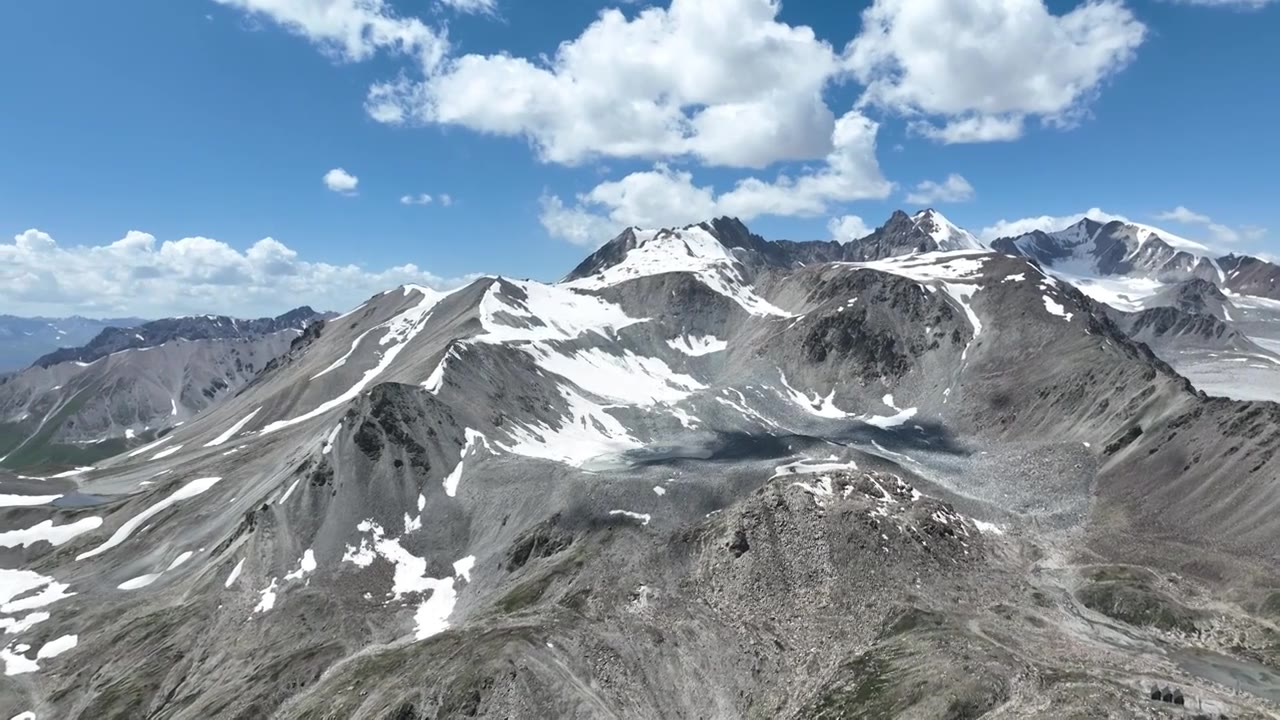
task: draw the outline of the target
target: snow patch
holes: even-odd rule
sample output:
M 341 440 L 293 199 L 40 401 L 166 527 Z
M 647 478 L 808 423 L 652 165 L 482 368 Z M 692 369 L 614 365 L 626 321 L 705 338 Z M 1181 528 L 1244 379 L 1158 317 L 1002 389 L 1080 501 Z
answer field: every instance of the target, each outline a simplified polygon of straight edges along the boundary
M 171 433 L 154 442 L 136 449 L 127 454 L 126 458 L 131 458 L 149 451 L 168 441 L 173 439 L 174 435 Z
M 63 496 L 61 495 L 24 495 L 0 494 L 0 507 L 11 507 L 45 505 Z
M 272 578 L 268 587 L 260 592 L 260 602 L 254 607 L 253 614 L 268 612 L 274 608 L 277 597 L 278 582 L 277 578 Z
M 612 510 L 608 512 L 610 516 L 620 516 L 629 518 L 640 522 L 642 526 L 647 526 L 652 519 L 650 514 L 645 514 L 624 510 Z
M 151 459 L 153 461 L 162 459 L 172 455 L 179 451 L 183 447 L 182 443 L 161 451 L 152 456 Z
M 236 581 L 239 577 L 242 571 L 245 562 L 245 558 L 241 558 L 234 567 L 224 583 L 224 588 L 230 588 Z
M 298 568 L 284 576 L 284 580 L 296 580 L 301 579 L 308 574 L 315 571 L 317 564 L 314 553 L 312 549 L 307 549 L 300 560 Z
M 263 409 L 259 407 L 229 428 L 229 429 L 210 442 L 205 444 L 204 447 L 216 447 L 225 443 L 237 434 Z
M 462 475 L 464 462 L 468 455 L 472 454 L 473 450 L 478 447 L 478 443 L 483 443 L 484 447 L 491 450 L 486 436 L 482 433 L 467 427 L 464 432 L 465 438 L 465 444 L 461 451 L 459 461 L 452 471 L 445 477 L 443 483 L 447 497 L 455 497 Z M 426 499 L 422 499 L 423 501 L 419 503 L 419 511 L 421 511 Z
M 29 547 L 39 542 L 47 542 L 56 547 L 66 543 L 78 536 L 96 529 L 104 523 L 101 517 L 87 517 L 64 525 L 54 526 L 52 518 L 31 527 L 0 533 L 0 547 Z
M 97 556 L 117 546 L 127 540 L 134 531 L 150 518 L 171 506 L 183 500 L 197 496 L 207 491 L 220 481 L 221 477 L 206 477 L 191 481 L 168 497 L 154 504 L 138 515 L 124 523 L 108 540 L 92 550 L 82 553 L 76 557 L 77 561 Z
M 848 417 L 849 413 L 842 411 L 834 405 L 834 388 L 827 396 L 822 397 L 815 391 L 811 397 L 797 390 L 790 385 L 785 375 L 779 370 L 782 383 L 790 400 L 810 414 L 820 417 L 832 419 L 838 419 Z
M 477 558 L 473 555 L 462 558 L 453 563 L 455 576 L 469 583 L 471 579 L 471 571 L 474 567 Z
M 686 335 L 667 341 L 667 345 L 678 351 L 691 356 L 702 356 L 727 350 L 727 342 L 711 336 L 694 337 Z
M 432 593 L 427 599 L 420 603 L 415 615 L 416 628 L 415 633 L 416 640 L 424 640 L 449 628 L 448 618 L 451 614 L 457 598 L 453 577 L 443 578 L 431 578 L 426 576 L 426 560 L 409 553 L 397 539 L 387 538 L 383 528 L 369 519 L 357 525 L 357 530 L 368 535 L 362 538 L 359 546 L 348 546 L 343 560 L 366 568 L 379 556 L 394 565 L 392 594 L 397 601 L 406 595 Z
M 857 419 L 869 425 L 883 429 L 888 429 L 900 426 L 916 416 L 918 409 L 913 407 L 899 410 L 900 411 L 891 416 L 883 416 L 867 415 L 859 416 Z

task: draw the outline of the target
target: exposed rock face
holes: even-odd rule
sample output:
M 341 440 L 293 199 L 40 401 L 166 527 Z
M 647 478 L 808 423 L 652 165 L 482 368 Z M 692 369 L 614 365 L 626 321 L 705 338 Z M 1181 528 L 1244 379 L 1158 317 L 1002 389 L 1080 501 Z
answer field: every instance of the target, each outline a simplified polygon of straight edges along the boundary
M 1280 300 L 1280 266 L 1254 257 L 1233 254 L 1219 258 L 1218 262 L 1225 275 L 1224 286 L 1234 292 Z

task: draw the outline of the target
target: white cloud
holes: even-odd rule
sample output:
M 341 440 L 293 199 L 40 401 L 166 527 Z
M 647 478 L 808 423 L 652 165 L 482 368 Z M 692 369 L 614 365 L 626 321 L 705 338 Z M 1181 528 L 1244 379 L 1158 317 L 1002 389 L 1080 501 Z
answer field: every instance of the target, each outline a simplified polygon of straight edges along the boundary
M 1269 230 L 1260 226 L 1250 225 L 1241 227 L 1241 233 L 1244 239 L 1248 241 L 1258 241 L 1267 236 Z
M 323 177 L 323 181 L 325 185 L 329 190 L 342 194 L 351 195 L 355 194 L 360 179 L 341 168 L 334 168 L 325 173 Z
M 1280 0 L 1168 0 L 1178 4 L 1191 5 L 1209 7 L 1215 7 L 1246 10 L 1257 10 L 1268 6 Z
M 760 216 L 812 216 L 827 213 L 832 204 L 887 196 L 894 186 L 882 177 L 875 155 L 877 124 L 852 111 L 837 121 L 832 140 L 833 149 L 821 168 L 795 176 L 780 174 L 770 182 L 752 176 L 738 181 L 733 188 L 719 195 L 711 186 L 695 186 L 691 172 L 657 164 L 653 170 L 633 173 L 618 180 L 608 181 L 579 196 L 575 207 L 567 207 L 559 197 L 543 198 L 542 223 L 551 235 L 589 246 L 603 243 L 626 226 L 669 227 L 694 223 L 724 214 L 747 220 Z
M 1210 216 L 1193 211 L 1186 207 L 1180 205 L 1171 210 L 1159 213 L 1155 215 L 1156 220 L 1176 222 L 1185 225 L 1202 227 L 1209 232 L 1213 239 L 1220 243 L 1235 243 L 1243 239 L 1252 241 L 1260 239 L 1265 236 L 1267 229 L 1255 226 L 1246 226 L 1238 229 L 1213 221 Z
M 1081 213 L 1062 216 L 1041 216 L 1010 220 L 1003 219 L 979 231 L 978 235 L 981 240 L 988 243 L 1001 237 L 1014 237 L 1035 231 L 1050 232 L 1064 229 L 1087 217 L 1100 222 L 1120 221 L 1129 222 L 1126 217 L 1107 212 L 1095 207 Z
M 432 72 L 448 53 L 449 45 L 446 35 L 415 18 L 398 16 L 388 0 L 214 0 L 220 3 L 272 21 L 316 44 L 333 57 L 347 61 L 365 61 L 381 50 L 409 55 L 414 58 L 423 72 Z
M 13 244 L 0 242 L 0 307 L 21 315 L 61 315 L 76 314 L 155 317 L 214 312 L 253 317 L 281 312 L 293 305 L 309 304 L 318 309 L 346 310 L 376 293 L 408 282 L 441 287 L 459 284 L 460 280 L 447 280 L 409 264 L 373 271 L 354 265 L 335 265 L 301 259 L 296 251 L 269 237 L 241 251 L 215 239 L 196 237 L 160 242 L 150 234 L 132 230 L 119 240 L 102 245 L 61 247 L 49 234 L 33 228 L 15 236 Z
M 454 201 L 450 194 L 440 194 L 438 199 L 441 205 L 445 207 L 451 207 Z
M 430 194 L 422 193 L 415 195 L 405 195 L 400 198 L 400 203 L 406 205 L 428 205 L 433 202 L 433 198 Z
M 1021 115 L 1003 117 L 995 116 L 973 116 L 949 120 L 940 127 L 926 121 L 913 121 L 908 125 L 911 131 L 945 144 L 973 143 L 1011 141 L 1019 139 L 1022 135 L 1024 121 Z
M 974 188 L 962 175 L 952 173 L 941 183 L 933 181 L 924 181 L 918 184 L 913 192 L 907 195 L 906 199 L 908 203 L 919 205 L 929 205 L 937 203 L 953 203 L 971 201 L 975 196 Z
M 496 0 L 438 0 L 441 4 L 458 12 L 476 14 L 485 14 L 492 15 L 496 13 L 497 7 Z
M 367 100 L 368 114 L 384 123 L 418 122 L 462 126 L 482 133 L 527 138 L 543 161 L 575 165 L 599 156 L 656 159 L 691 155 L 708 164 L 759 168 L 777 161 L 819 158 L 830 152 L 834 116 L 821 97 L 825 86 L 840 69 L 836 52 L 809 29 L 778 22 L 778 0 L 672 0 L 669 8 L 645 8 L 629 19 L 618 9 L 607 10 L 577 38 L 560 45 L 553 57 L 525 58 L 508 55 L 467 55 L 446 61 L 440 72 L 419 81 L 406 75 L 371 87 Z
M 838 217 L 832 217 L 827 224 L 827 229 L 831 233 L 832 239 L 838 242 L 844 242 L 865 237 L 874 231 L 868 226 L 861 217 L 854 215 L 845 215 Z
M 969 142 L 1014 139 L 1020 135 L 1024 118 L 1037 117 L 1049 125 L 1069 125 L 1079 118 L 1106 79 L 1125 68 L 1146 36 L 1146 27 L 1117 0 L 1090 0 L 1064 15 L 1054 16 L 1042 0 L 982 0 L 976 3 L 951 0 L 877 0 L 862 13 L 863 29 L 845 49 L 846 66 L 866 88 L 861 101 L 905 114 L 942 120 L 941 128 L 925 118 L 915 120 L 915 130 L 942 142 Z
M 619 224 L 582 207 L 566 207 L 560 197 L 544 195 L 541 199 L 542 209 L 539 221 L 551 236 L 565 240 L 577 245 L 592 247 L 603 244 L 616 235 L 626 223 Z
M 1184 206 L 1179 206 L 1172 210 L 1159 213 L 1155 216 L 1157 220 L 1174 221 L 1189 224 L 1206 224 L 1211 221 L 1208 216 L 1194 212 Z

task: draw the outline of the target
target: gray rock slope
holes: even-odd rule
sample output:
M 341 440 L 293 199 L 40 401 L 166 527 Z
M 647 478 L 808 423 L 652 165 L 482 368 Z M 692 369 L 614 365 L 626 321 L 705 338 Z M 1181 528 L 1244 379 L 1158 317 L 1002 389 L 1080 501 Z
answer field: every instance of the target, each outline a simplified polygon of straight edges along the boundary
M 451 293 L 400 287 L 310 331 L 240 391 L 155 442 L 77 473 L 0 479 L 8 506 L 0 509 L 0 628 L 0 711 L 63 718 L 217 718 L 694 717 L 844 718 L 1175 717 L 1175 708 L 1148 700 L 1151 684 L 1176 686 L 1200 706 L 1235 717 L 1266 717 L 1280 697 L 1258 669 L 1275 662 L 1280 405 L 1209 399 L 1122 331 L 1097 304 L 1024 258 L 974 250 L 801 264 L 721 239 L 724 222 L 679 229 L 625 232 L 558 285 L 486 277 Z
M 185 422 L 250 381 L 299 338 L 303 324 L 321 317 L 304 307 L 274 320 L 247 321 L 210 317 L 157 321 L 131 330 L 107 329 L 86 347 L 60 350 L 54 356 L 72 358 L 53 363 L 48 356 L 28 369 L 0 379 L 0 466 L 29 469 L 47 465 L 83 466 L 153 440 L 171 428 Z
M 14 371 L 27 367 L 39 357 L 60 347 L 80 345 L 89 341 L 108 327 L 134 327 L 147 321 L 137 318 L 93 319 L 76 316 L 64 318 L 33 317 L 29 318 L 9 315 L 0 315 L 0 373 Z

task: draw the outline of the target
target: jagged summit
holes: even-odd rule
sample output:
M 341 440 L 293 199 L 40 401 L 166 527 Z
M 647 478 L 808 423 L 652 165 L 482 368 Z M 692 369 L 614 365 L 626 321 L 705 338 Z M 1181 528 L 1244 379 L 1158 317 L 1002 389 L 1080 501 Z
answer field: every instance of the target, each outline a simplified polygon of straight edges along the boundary
M 722 217 L 684 227 L 652 230 L 629 227 L 588 257 L 564 278 L 565 282 L 580 281 L 588 277 L 610 274 L 616 277 L 692 271 L 710 261 L 725 264 L 739 263 L 745 267 L 787 269 L 818 262 L 879 260 L 913 253 L 960 250 L 986 250 L 985 246 L 972 234 L 956 225 L 935 209 L 925 209 L 911 216 L 899 210 L 873 232 L 861 238 L 841 238 L 836 241 L 805 241 L 767 240 L 754 233 L 738 218 Z M 627 264 L 627 270 L 610 273 L 610 268 Z

